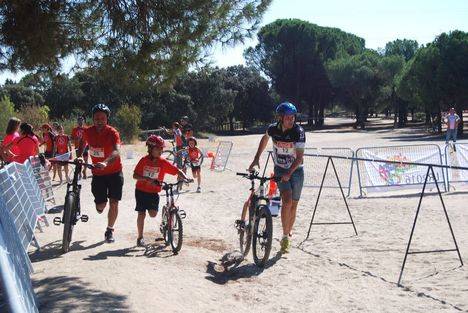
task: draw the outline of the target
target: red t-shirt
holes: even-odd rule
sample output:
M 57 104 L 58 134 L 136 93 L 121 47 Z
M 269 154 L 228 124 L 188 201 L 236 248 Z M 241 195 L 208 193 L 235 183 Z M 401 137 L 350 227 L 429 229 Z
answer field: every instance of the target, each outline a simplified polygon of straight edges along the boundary
M 83 135 L 83 140 L 89 144 L 89 154 L 91 157 L 92 163 L 95 164 L 103 161 L 111 155 L 116 145 L 120 145 L 120 136 L 117 130 L 107 124 L 99 133 L 94 125 L 85 129 Z M 122 165 L 120 157 L 117 157 L 113 162 L 108 164 L 109 165 L 102 169 L 93 169 L 92 171 L 93 175 L 99 176 L 112 174 L 120 172 L 122 169 Z
M 134 173 L 138 175 L 158 180 L 163 182 L 165 174 L 176 175 L 178 174 L 178 168 L 163 158 L 151 159 L 150 156 L 145 156 L 140 160 L 135 168 Z M 149 182 L 139 180 L 136 184 L 136 189 L 144 192 L 151 193 L 159 193 L 161 190 L 161 186 L 149 183 Z
M 29 157 L 37 155 L 39 150 L 39 141 L 37 137 L 35 136 L 31 136 L 27 135 L 29 136 L 23 136 L 16 139 L 15 138 L 15 143 L 17 146 L 19 150 L 19 152 L 17 156 L 13 158 L 13 161 L 19 163 L 24 163 Z
M 46 144 L 45 151 L 45 152 L 49 152 L 51 153 L 53 152 L 54 144 L 54 140 L 55 136 L 50 131 L 46 133 L 43 133 L 43 139 Z
M 6 135 L 3 141 L 3 145 L 5 146 L 10 143 L 15 141 L 16 139 L 20 137 L 20 136 L 17 131 L 16 133 Z M 16 155 L 18 155 L 20 151 L 18 147 L 15 143 L 13 143 L 8 150 L 13 154 Z M 10 162 L 12 162 L 14 158 L 13 157 L 9 157 L 7 156 L 5 160 L 5 161 Z
M 75 148 L 79 148 L 80 141 L 83 136 L 86 127 L 82 127 L 78 126 L 74 128 L 73 127 L 72 133 L 71 135 L 74 141 L 74 144 Z M 86 142 L 85 141 L 84 146 L 86 146 Z
M 69 144 L 69 136 L 65 135 L 57 135 L 55 138 L 56 150 L 58 155 L 64 154 L 68 152 L 69 152 L 68 146 Z
M 190 148 L 189 146 L 188 151 L 188 155 L 191 163 L 199 164 L 198 163 L 201 155 L 199 149 L 195 147 L 196 148 Z

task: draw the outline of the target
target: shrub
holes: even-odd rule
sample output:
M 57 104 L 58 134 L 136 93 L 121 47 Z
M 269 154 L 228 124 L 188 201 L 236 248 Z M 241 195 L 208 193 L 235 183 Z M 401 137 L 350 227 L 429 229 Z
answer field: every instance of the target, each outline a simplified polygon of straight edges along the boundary
M 29 123 L 33 126 L 36 133 L 40 132 L 40 128 L 42 124 L 49 122 L 49 107 L 45 105 L 41 106 L 35 105 L 26 105 L 22 106 L 18 112 L 18 116 L 22 122 L 25 122 Z
M 123 141 L 128 143 L 134 141 L 138 136 L 140 129 L 139 129 L 141 122 L 141 111 L 138 106 L 133 105 L 129 105 L 125 104 L 120 107 L 117 111 L 115 115 L 115 125 L 119 131 Z
M 10 118 L 15 116 L 14 104 L 11 101 L 8 96 L 4 96 L 4 97 L 0 99 L 0 132 L 0 136 L 4 136 L 7 125 Z

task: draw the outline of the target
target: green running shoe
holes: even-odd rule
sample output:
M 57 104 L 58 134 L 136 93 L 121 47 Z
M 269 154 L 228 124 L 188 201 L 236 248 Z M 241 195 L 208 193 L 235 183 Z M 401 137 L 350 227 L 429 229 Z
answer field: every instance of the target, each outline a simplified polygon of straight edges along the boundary
M 280 244 L 281 248 L 280 253 L 286 254 L 284 253 L 289 253 L 290 247 L 290 241 L 289 237 L 285 237 L 281 240 Z

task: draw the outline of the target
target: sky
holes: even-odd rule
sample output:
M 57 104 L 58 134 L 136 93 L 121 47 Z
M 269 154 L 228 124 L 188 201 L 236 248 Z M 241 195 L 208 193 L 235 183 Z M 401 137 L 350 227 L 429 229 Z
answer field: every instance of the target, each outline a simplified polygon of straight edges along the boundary
M 344 31 L 352 33 L 365 39 L 366 47 L 372 49 L 383 48 L 387 42 L 397 39 L 412 39 L 417 40 L 419 44 L 426 44 L 433 41 L 437 35 L 443 32 L 448 32 L 456 29 L 468 32 L 468 0 L 332 0 L 319 1 L 314 0 L 273 0 L 271 5 L 263 17 L 261 25 L 265 25 L 282 18 L 298 18 L 321 26 L 336 27 Z M 238 45 L 234 47 L 224 47 L 218 46 L 214 48 L 211 60 L 212 64 L 221 67 L 225 67 L 240 64 L 245 64 L 243 57 L 243 52 L 247 47 L 256 45 L 256 38 L 246 40 L 245 45 Z M 13 74 L 7 72 L 0 74 L 0 83 L 4 83 L 5 79 L 10 78 L 17 81 L 24 73 Z

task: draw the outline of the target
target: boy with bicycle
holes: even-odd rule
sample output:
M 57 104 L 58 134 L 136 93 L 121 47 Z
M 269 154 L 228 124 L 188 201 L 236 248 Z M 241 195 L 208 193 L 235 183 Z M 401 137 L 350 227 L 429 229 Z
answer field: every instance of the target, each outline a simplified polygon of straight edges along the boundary
M 164 180 L 165 174 L 174 175 L 178 175 L 185 180 L 190 181 L 184 173 L 170 162 L 161 157 L 162 152 L 165 145 L 164 139 L 159 136 L 152 135 L 147 138 L 146 144 L 148 149 L 148 155 L 141 158 L 134 170 L 133 178 L 137 180 L 135 192 L 136 204 L 135 212 L 138 211 L 137 224 L 138 237 L 137 240 L 137 246 L 141 247 L 145 246 L 143 235 L 144 226 L 144 222 L 147 210 L 151 218 L 156 217 L 159 205 L 159 193 L 162 187 L 157 183 Z
M 179 157 L 181 153 L 185 152 L 187 153 L 191 168 L 193 177 L 197 179 L 197 188 L 196 192 L 199 193 L 201 192 L 201 165 L 204 159 L 202 151 L 197 147 L 197 141 L 193 136 L 187 139 L 188 144 L 187 148 L 178 152 Z

